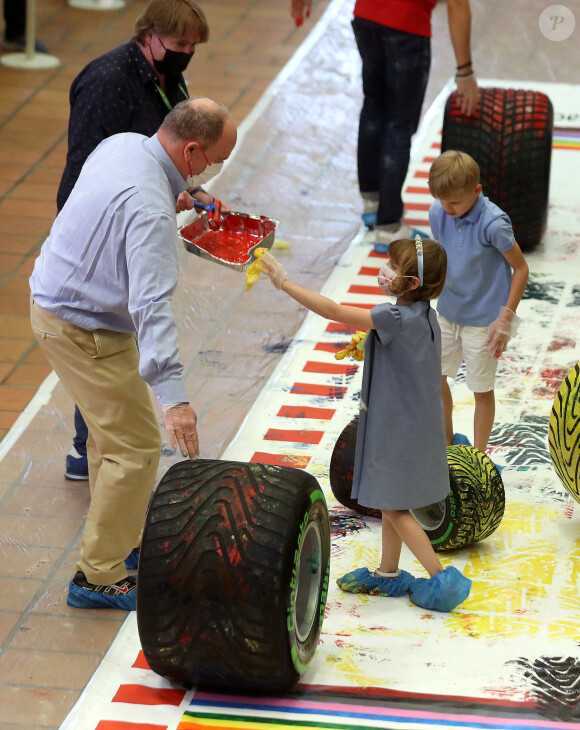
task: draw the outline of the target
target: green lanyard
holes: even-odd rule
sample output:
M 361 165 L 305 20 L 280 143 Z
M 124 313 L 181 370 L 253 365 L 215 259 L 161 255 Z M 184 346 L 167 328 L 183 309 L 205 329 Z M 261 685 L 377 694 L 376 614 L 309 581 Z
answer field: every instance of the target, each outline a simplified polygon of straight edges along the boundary
M 155 85 L 165 105 L 170 112 L 173 108 L 161 86 L 155 81 Z M 185 99 L 189 98 L 187 92 L 179 82 L 178 87 Z

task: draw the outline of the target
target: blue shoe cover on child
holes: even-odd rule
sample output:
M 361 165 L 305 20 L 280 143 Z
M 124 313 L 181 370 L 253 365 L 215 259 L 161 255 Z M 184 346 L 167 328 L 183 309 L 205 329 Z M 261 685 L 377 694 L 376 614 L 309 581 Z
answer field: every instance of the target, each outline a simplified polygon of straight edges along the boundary
M 429 579 L 420 578 L 416 579 L 411 588 L 410 599 L 416 605 L 428 609 L 449 612 L 463 602 L 469 596 L 472 581 L 455 568 L 451 566 Z
M 353 570 L 336 580 L 339 587 L 348 592 L 393 597 L 398 597 L 406 595 L 415 581 L 415 577 L 406 571 L 402 570 L 397 578 L 386 578 L 378 576 L 371 572 L 366 567 Z
M 471 442 L 469 441 L 468 437 L 460 433 L 455 433 L 453 437 L 452 445 L 467 445 L 471 446 Z

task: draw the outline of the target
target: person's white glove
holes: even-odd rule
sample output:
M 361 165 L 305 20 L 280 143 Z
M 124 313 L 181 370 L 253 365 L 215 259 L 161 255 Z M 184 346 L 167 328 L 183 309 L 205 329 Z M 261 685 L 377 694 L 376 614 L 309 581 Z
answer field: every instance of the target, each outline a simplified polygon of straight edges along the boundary
M 182 456 L 194 459 L 199 455 L 199 444 L 197 430 L 196 426 L 197 418 L 195 411 L 190 407 L 189 403 L 181 403 L 179 404 L 164 406 L 162 408 L 164 423 L 167 430 L 172 448 L 181 451 Z
M 491 357 L 498 359 L 506 349 L 510 339 L 516 335 L 521 320 L 514 312 L 506 307 L 503 307 L 498 317 L 489 327 L 487 343 L 488 351 Z
M 276 289 L 280 290 L 284 282 L 287 278 L 287 273 L 283 265 L 267 250 L 263 255 L 261 259 L 262 266 L 262 270 L 271 280 Z

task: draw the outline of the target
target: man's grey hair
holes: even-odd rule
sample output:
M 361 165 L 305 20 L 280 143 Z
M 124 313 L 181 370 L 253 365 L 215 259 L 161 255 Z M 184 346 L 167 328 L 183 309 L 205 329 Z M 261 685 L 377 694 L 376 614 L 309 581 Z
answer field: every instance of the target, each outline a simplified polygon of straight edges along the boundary
M 222 135 L 226 118 L 230 117 L 230 111 L 222 104 L 215 102 L 209 106 L 194 103 L 203 97 L 194 97 L 177 104 L 165 118 L 161 126 L 162 130 L 172 137 L 175 141 L 184 142 L 195 139 L 205 148 L 211 146 L 217 142 Z

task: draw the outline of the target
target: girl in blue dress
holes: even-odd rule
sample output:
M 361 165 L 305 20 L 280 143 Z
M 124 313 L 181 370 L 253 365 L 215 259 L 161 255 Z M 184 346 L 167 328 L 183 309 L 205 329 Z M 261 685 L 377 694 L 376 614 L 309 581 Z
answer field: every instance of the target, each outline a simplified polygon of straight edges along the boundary
M 369 310 L 337 303 L 288 280 L 285 269 L 268 250 L 262 258 L 262 269 L 277 289 L 283 290 L 302 305 L 323 317 L 368 332 L 365 345 L 363 378 L 352 491 L 351 496 L 362 505 L 380 510 L 382 514 L 382 553 L 380 565 L 373 573 L 365 567 L 351 571 L 337 580 L 338 584 L 345 591 L 385 596 L 401 596 L 408 593 L 415 604 L 425 608 L 450 611 L 466 599 L 472 582 L 453 567 L 443 568 L 427 536 L 410 511 L 445 499 L 450 490 L 441 389 L 441 337 L 436 315 L 429 302 L 438 297 L 444 285 L 447 261 L 445 249 L 436 241 L 417 238 L 401 239 L 389 245 L 390 260 L 380 267 L 378 282 L 383 293 L 396 298 L 396 303 L 382 303 Z M 429 574 L 430 578 L 417 578 L 398 567 L 403 541 Z

